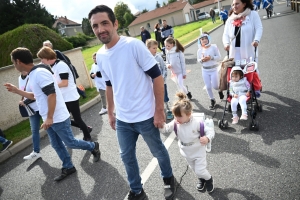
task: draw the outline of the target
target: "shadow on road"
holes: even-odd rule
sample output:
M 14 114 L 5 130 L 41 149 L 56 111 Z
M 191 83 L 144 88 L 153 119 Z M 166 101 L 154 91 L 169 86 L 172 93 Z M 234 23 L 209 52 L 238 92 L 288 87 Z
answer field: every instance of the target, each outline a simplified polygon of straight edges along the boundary
M 260 197 L 246 190 L 240 190 L 232 188 L 224 189 L 219 188 L 215 188 L 213 192 L 210 195 L 213 199 L 218 200 L 228 200 L 233 199 L 232 196 L 236 195 L 239 197 L 237 198 L 233 198 L 236 199 L 241 198 L 242 195 L 243 199 L 252 200 L 263 200 Z

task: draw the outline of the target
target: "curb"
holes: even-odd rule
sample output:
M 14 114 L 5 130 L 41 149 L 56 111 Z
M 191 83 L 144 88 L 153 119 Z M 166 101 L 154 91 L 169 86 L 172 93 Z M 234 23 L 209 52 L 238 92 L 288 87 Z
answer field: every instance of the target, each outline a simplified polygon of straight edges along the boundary
M 0 163 L 1 163 L 8 159 L 14 155 L 15 155 L 29 146 L 32 145 L 32 136 L 30 136 L 22 140 L 5 151 L 1 153 L 0 154 Z M 81 108 L 80 109 L 81 113 L 88 109 L 99 102 L 100 102 L 101 99 L 99 94 L 97 96 L 88 102 L 79 107 Z M 39 134 L 40 132 L 40 138 L 46 137 L 47 133 L 45 130 L 41 129 L 40 128 Z

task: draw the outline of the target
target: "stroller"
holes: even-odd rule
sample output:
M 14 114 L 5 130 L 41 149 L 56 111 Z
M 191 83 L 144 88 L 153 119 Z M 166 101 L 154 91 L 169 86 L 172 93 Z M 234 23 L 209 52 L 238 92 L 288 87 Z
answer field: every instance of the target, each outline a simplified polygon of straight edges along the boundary
M 243 70 L 244 75 L 247 79 L 251 86 L 250 95 L 247 99 L 247 112 L 249 112 L 251 117 L 251 121 L 249 123 L 249 129 L 252 130 L 258 131 L 259 129 L 259 125 L 257 121 L 255 121 L 257 112 L 262 112 L 262 104 L 258 103 L 257 99 L 260 95 L 260 92 L 262 87 L 260 81 L 260 80 L 256 71 L 257 67 L 257 63 L 252 61 L 251 61 L 247 63 L 240 63 L 238 60 L 235 64 L 236 65 L 240 65 L 240 66 Z M 231 77 L 230 76 L 232 68 L 234 65 L 232 60 L 230 60 L 231 64 L 233 64 L 233 65 L 229 66 L 226 67 L 226 69 L 222 68 L 224 74 L 225 72 L 227 79 L 227 97 L 224 108 L 222 119 L 218 121 L 218 125 L 220 129 L 227 128 L 228 126 L 228 121 L 224 119 L 226 110 L 231 113 L 231 107 L 230 103 L 232 98 L 229 94 L 230 94 L 229 89 L 229 82 Z M 222 70 L 221 72 L 221 78 L 222 76 Z M 226 104 L 229 103 L 228 105 Z

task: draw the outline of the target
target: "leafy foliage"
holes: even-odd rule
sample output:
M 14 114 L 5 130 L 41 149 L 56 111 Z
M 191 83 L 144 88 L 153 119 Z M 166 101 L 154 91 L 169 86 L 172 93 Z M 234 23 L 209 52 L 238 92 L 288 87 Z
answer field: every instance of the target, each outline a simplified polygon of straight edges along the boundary
M 126 12 L 124 16 L 125 21 L 125 25 L 123 26 L 128 27 L 128 26 L 134 19 L 134 17 L 131 13 L 127 12 Z
M 161 6 L 157 0 L 156 7 L 156 8 L 160 8 Z
M 82 29 L 84 34 L 89 36 L 93 36 L 94 34 L 89 21 L 88 18 L 83 18 L 82 23 Z
M 1 46 L 0 51 L 0 68 L 11 64 L 10 54 L 12 50 L 18 47 L 25 47 L 29 49 L 32 53 L 34 58 L 36 58 L 36 54 L 41 47 L 44 41 L 49 40 L 51 41 L 55 49 L 62 50 L 60 51 L 65 51 L 73 48 L 72 44 L 63 39 L 59 34 L 45 26 L 38 24 L 26 24 L 24 25 L 0 35 L 0 42 Z
M 44 6 L 40 5 L 39 0 L 0 0 L 0 34 L 7 32 L 27 23 L 28 24 L 36 24 L 34 23 L 42 24 L 50 28 L 51 28 L 53 24 L 55 21 L 54 16 L 49 13 Z
M 118 20 L 119 24 L 119 28 L 122 29 L 126 27 L 126 24 L 130 24 L 132 21 L 130 23 L 126 22 L 125 18 L 125 14 L 128 13 L 129 13 L 133 16 L 131 13 L 131 11 L 128 6 L 128 5 L 122 2 L 118 2 L 114 8 L 114 12 L 117 20 Z M 134 19 L 133 17 L 132 19 Z
M 74 48 L 81 47 L 85 46 L 89 40 L 93 39 L 94 38 L 81 33 L 79 33 L 75 36 L 65 37 L 66 40 L 72 44 Z
M 148 11 L 145 7 L 145 9 L 143 9 L 141 13 L 145 13 L 149 11 L 149 9 Z
M 169 5 L 171 3 L 177 2 L 176 1 L 178 0 L 168 0 Z

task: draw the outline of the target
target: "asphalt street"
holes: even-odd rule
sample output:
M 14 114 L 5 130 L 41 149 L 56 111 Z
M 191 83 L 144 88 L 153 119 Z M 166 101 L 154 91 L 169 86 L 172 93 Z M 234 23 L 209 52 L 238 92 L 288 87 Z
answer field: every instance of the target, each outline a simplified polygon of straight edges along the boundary
M 274 8 L 276 15 L 270 19 L 265 18 L 265 10 L 258 11 L 262 20 L 264 31 L 259 46 L 259 60 L 258 64 L 263 86 L 263 92 L 259 100 L 263 106 L 263 111 L 256 116 L 260 126 L 259 131 L 248 131 L 248 121 L 240 122 L 236 125 L 229 124 L 228 129 L 222 130 L 217 127 L 217 122 L 222 116 L 223 108 L 225 103 L 217 98 L 217 108 L 213 111 L 208 109 L 210 102 L 205 90 L 202 78 L 200 64 L 196 62 L 197 45 L 193 44 L 185 50 L 185 54 L 188 73 L 186 83 L 193 96 L 194 112 L 204 112 L 207 117 L 214 118 L 216 135 L 212 145 L 212 151 L 207 154 L 208 169 L 215 181 L 215 189 L 213 193 L 199 192 L 195 189 L 197 179 L 195 175 L 187 166 L 186 162 L 180 154 L 174 134 L 162 134 L 161 137 L 168 149 L 170 156 L 175 177 L 179 183 L 175 199 L 180 200 L 198 200 L 202 199 L 227 200 L 293 200 L 300 199 L 300 151 L 299 120 L 300 97 L 299 93 L 300 39 L 300 14 L 292 11 L 284 3 L 280 4 L 276 3 Z M 54 182 L 53 178 L 60 173 L 61 162 L 54 150 L 50 145 L 48 137 L 44 137 L 41 141 L 41 148 L 42 158 L 35 161 L 26 161 L 22 158 L 33 150 L 29 147 L 4 162 L 0 164 L 0 200 L 7 200 L 30 200 L 40 199 L 51 200 L 75 200 L 86 199 L 121 200 L 125 198 L 129 190 L 127 183 L 126 174 L 119 153 L 115 132 L 109 127 L 107 114 L 99 117 L 100 105 L 96 104 L 82 114 L 87 125 L 93 126 L 92 138 L 100 143 L 102 161 L 93 164 L 91 153 L 80 150 L 69 150 L 77 172 L 59 183 Z M 160 176 L 160 171 L 144 141 L 140 138 L 137 144 L 137 155 L 140 166 L 140 172 L 143 176 L 144 188 L 149 200 L 163 200 L 163 182 Z M 218 44 L 222 57 L 226 55 L 221 41 L 223 26 L 211 33 L 212 43 Z M 169 79 L 167 83 L 170 98 L 173 102 L 176 89 L 175 84 Z M 73 128 L 74 133 L 77 138 L 82 138 L 82 134 L 79 129 Z M 225 118 L 231 123 L 231 115 L 227 113 Z

